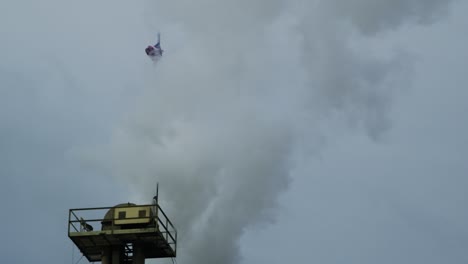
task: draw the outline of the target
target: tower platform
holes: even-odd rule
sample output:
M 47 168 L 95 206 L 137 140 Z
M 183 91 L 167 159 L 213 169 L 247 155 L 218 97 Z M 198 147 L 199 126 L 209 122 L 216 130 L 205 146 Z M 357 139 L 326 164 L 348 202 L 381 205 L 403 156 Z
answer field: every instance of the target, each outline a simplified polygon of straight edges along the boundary
M 176 257 L 177 236 L 177 232 L 173 225 L 158 204 L 144 205 L 136 205 L 128 203 L 110 207 L 69 209 L 68 235 L 84 256 L 91 262 L 101 261 L 106 250 L 120 248 L 120 252 L 124 254 L 121 259 L 127 259 L 121 263 L 130 263 L 134 253 L 133 250 L 136 246 L 139 250 L 139 254 L 143 254 L 145 258 L 159 258 Z M 101 230 L 94 230 L 99 225 L 101 225 Z M 95 217 L 100 215 L 105 217 Z

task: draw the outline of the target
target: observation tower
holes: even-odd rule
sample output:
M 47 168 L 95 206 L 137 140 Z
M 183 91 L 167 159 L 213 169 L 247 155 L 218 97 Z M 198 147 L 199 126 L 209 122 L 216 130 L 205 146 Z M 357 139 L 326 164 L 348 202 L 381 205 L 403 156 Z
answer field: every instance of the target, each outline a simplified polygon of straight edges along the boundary
M 69 209 L 68 232 L 68 236 L 88 260 L 90 262 L 100 262 L 103 264 L 144 264 L 147 258 L 176 258 L 177 235 L 177 231 L 167 216 L 158 204 L 157 194 L 153 199 L 153 204 L 139 205 L 131 203 L 125 203 L 110 207 L 83 208 Z

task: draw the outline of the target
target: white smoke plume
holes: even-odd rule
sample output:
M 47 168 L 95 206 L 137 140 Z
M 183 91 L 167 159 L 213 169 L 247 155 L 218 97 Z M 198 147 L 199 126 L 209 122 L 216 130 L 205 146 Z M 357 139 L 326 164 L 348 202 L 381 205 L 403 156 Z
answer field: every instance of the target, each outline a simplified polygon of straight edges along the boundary
M 388 109 L 391 105 L 392 90 L 408 69 L 406 60 L 397 54 L 381 58 L 366 49 L 373 36 L 395 29 L 406 22 L 427 23 L 446 11 L 449 1 L 423 0 L 392 0 L 311 1 L 249 0 L 231 1 L 209 0 L 184 0 L 178 1 L 161 0 L 147 2 L 146 19 L 153 30 L 156 26 L 162 30 L 164 57 L 156 67 L 146 72 L 145 87 L 134 111 L 130 112 L 121 127 L 115 131 L 111 144 L 111 166 L 114 174 L 132 184 L 136 190 L 144 190 L 142 197 L 152 197 L 155 179 L 160 182 L 164 207 L 179 229 L 179 263 L 227 264 L 238 263 L 241 259 L 238 241 L 247 228 L 263 223 L 273 221 L 278 195 L 288 187 L 289 173 L 294 165 L 294 155 L 303 149 L 320 143 L 320 126 L 333 116 L 364 128 L 370 136 L 377 137 L 389 127 Z M 356 40 L 364 46 L 355 46 Z
M 323 1 L 324 5 L 327 5 L 327 9 L 331 12 L 332 17 L 341 17 L 350 21 L 363 33 L 367 35 L 377 34 L 382 31 L 395 29 L 405 23 L 410 22 L 424 24 L 430 24 L 447 13 L 449 1 L 431 0 L 424 1 L 418 0 L 397 0 L 393 1 L 383 0 L 370 1 L 366 0 L 357 0 L 345 1 L 334 0 L 330 1 Z

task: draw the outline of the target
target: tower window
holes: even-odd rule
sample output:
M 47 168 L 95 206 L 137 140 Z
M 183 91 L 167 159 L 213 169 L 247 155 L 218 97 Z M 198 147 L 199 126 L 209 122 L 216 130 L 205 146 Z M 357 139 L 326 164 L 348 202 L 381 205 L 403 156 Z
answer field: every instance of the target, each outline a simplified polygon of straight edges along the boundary
M 142 218 L 146 217 L 146 210 L 139 210 L 139 217 Z
M 120 213 L 119 211 L 118 218 L 119 219 L 125 219 L 126 217 L 126 212 L 125 211 L 121 211 Z

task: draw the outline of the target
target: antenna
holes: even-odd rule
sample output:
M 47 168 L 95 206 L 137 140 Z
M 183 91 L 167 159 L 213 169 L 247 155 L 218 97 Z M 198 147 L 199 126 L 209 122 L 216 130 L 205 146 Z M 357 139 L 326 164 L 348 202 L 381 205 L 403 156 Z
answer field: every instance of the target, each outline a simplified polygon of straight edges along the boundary
M 154 200 L 157 205 L 158 203 L 159 189 L 158 191 L 159 187 L 159 182 L 156 182 L 156 192 L 154 198 L 153 196 L 153 200 Z

